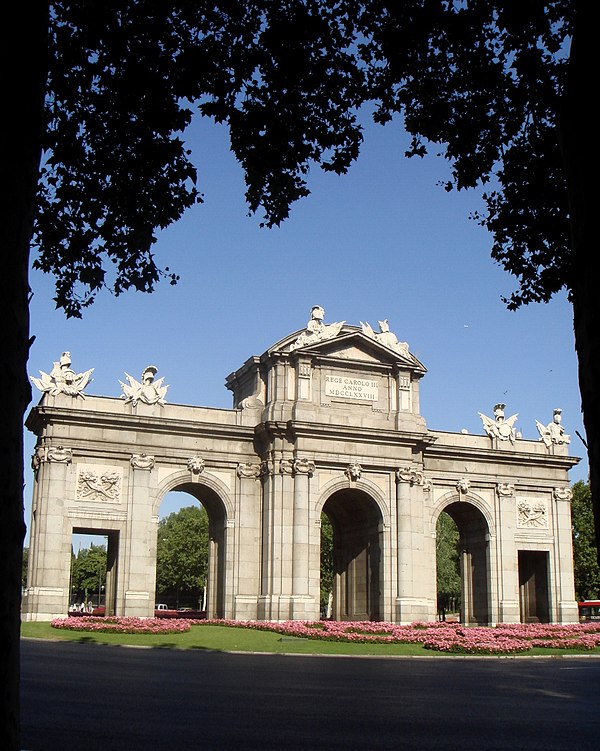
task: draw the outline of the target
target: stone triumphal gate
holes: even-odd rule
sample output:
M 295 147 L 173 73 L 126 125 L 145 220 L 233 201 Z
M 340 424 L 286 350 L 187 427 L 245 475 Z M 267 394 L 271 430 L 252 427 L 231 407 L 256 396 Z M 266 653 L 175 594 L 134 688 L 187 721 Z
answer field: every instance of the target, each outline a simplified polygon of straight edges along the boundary
M 328 515 L 334 532 L 334 619 L 382 619 L 405 623 L 436 618 L 436 522 L 443 511 L 452 516 L 460 531 L 463 621 L 469 623 L 578 620 L 574 596 L 568 471 L 579 460 L 570 456 L 558 408 L 550 424 L 537 423 L 540 440 L 524 440 L 514 428 L 516 416 L 505 418 L 503 404 L 495 405 L 492 418 L 482 413 L 483 435 L 430 431 L 420 413 L 419 384 L 427 370 L 381 321 L 377 332 L 368 324 L 324 323 L 324 310 L 316 305 L 305 329 L 285 337 L 261 356 L 252 357 L 226 379 L 233 396 L 232 410 L 166 404 L 166 388 L 153 365 L 139 379 L 126 375 L 121 399 L 82 394 L 92 372 L 76 373 L 66 352 L 50 373 L 32 379 L 44 395 L 28 417 L 26 426 L 39 437 L 32 462 L 35 470 L 28 580 L 24 595 L 23 618 L 43 621 L 66 614 L 69 602 L 69 574 L 72 534 L 102 534 L 108 538 L 107 613 L 147 617 L 153 613 L 159 507 L 166 492 L 185 491 L 202 503 L 209 516 L 208 616 L 238 619 L 315 619 L 319 617 L 321 513 Z

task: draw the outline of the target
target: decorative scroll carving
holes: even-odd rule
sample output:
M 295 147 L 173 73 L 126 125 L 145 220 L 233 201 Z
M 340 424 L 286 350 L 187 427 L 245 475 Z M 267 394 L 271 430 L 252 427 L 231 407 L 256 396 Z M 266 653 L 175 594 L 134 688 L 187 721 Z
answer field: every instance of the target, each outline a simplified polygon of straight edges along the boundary
M 42 463 L 48 462 L 52 462 L 70 464 L 72 461 L 72 450 L 61 446 L 49 447 L 37 446 L 32 456 L 31 462 L 32 470 L 37 471 Z
M 46 457 L 47 461 L 52 462 L 71 464 L 72 460 L 72 450 L 68 448 L 61 446 L 56 447 L 49 447 L 46 451 Z
M 490 438 L 494 438 L 500 441 L 506 441 L 515 442 L 516 435 L 514 425 L 519 414 L 515 414 L 505 420 L 504 412 L 505 404 L 499 403 L 494 406 L 494 413 L 495 419 L 493 420 L 482 413 L 478 413 L 482 420 L 484 429 Z
M 375 332 L 368 322 L 366 323 L 361 322 L 362 331 L 366 335 L 375 340 L 384 346 L 404 356 L 409 356 L 409 347 L 408 343 L 399 341 L 396 335 L 390 331 L 388 320 L 386 319 L 382 321 L 378 321 L 380 332 Z
M 508 483 L 500 483 L 496 486 L 496 490 L 498 497 L 505 497 L 514 496 L 515 488 L 514 484 Z
M 149 405 L 158 404 L 164 407 L 166 393 L 169 387 L 163 385 L 164 378 L 162 377 L 155 381 L 155 376 L 157 372 L 157 368 L 153 365 L 149 365 L 143 370 L 141 383 L 125 372 L 129 385 L 119 381 L 119 382 L 124 393 L 120 396 L 125 400 L 125 404 L 130 403 L 135 407 L 139 401 Z
M 418 467 L 407 465 L 409 466 L 402 467 L 396 470 L 396 477 L 397 481 L 409 483 L 411 486 L 416 485 L 423 486 L 425 490 L 430 488 L 430 481 L 426 479 L 424 474 Z
M 262 477 L 269 476 L 275 473 L 275 469 L 273 461 L 269 460 L 262 461 L 260 466 L 261 468 L 260 472 Z
M 246 462 L 248 463 L 241 463 L 237 465 L 236 471 L 238 478 L 244 478 L 257 479 L 261 476 L 262 472 L 262 465 L 258 463 Z
M 82 501 L 95 501 L 116 502 L 120 502 L 122 483 L 122 472 L 121 468 L 115 467 L 99 467 L 91 465 L 78 465 L 77 481 L 76 486 L 76 499 Z
M 517 526 L 520 528 L 548 528 L 548 520 L 547 507 L 545 501 L 529 501 L 521 500 L 517 502 Z
M 315 463 L 305 458 L 296 458 L 293 462 L 293 474 L 302 474 L 312 476 L 315 470 Z
M 70 368 L 72 363 L 70 352 L 63 352 L 58 362 L 53 362 L 53 368 L 50 374 L 40 371 L 40 378 L 30 377 L 34 385 L 43 393 L 47 393 L 53 396 L 60 394 L 65 394 L 72 397 L 79 397 L 84 398 L 83 390 L 90 381 L 94 368 L 78 374 Z
M 336 337 L 339 333 L 345 321 L 335 323 L 327 325 L 323 323 L 325 312 L 321 306 L 313 306 L 311 310 L 311 317 L 304 332 L 290 345 L 290 352 L 294 350 Z
M 261 409 L 264 407 L 264 403 L 262 401 L 257 395 L 252 395 L 245 398 L 241 401 L 239 405 L 240 409 Z
M 553 445 L 564 445 L 570 443 L 570 436 L 565 434 L 564 428 L 561 424 L 562 416 L 562 410 L 558 408 L 553 411 L 553 421 L 546 426 L 536 420 L 536 426 L 540 434 L 540 438 L 549 449 Z
M 199 456 L 197 455 L 190 458 L 187 463 L 187 467 L 189 471 L 193 474 L 199 475 L 204 471 L 205 467 L 205 461 Z
M 554 488 L 553 495 L 555 500 L 562 501 L 572 501 L 572 492 L 571 488 L 567 487 L 560 488 L 556 487 L 558 488 Z
M 289 459 L 281 459 L 279 465 L 279 472 L 282 474 L 292 475 L 294 471 L 294 464 L 293 460 Z
M 344 473 L 348 478 L 349 480 L 354 481 L 359 480 L 363 471 L 362 467 L 358 461 L 354 460 L 355 461 L 350 462 L 346 469 Z
M 153 469 L 155 465 L 155 457 L 144 453 L 140 454 L 133 454 L 130 463 L 133 469 L 142 470 L 146 470 L 148 471 Z

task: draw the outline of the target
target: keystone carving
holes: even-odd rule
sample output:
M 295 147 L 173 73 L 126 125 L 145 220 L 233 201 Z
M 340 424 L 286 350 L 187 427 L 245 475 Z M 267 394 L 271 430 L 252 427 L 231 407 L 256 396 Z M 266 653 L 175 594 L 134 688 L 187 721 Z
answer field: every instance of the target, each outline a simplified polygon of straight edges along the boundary
M 205 468 L 205 461 L 199 456 L 197 455 L 190 458 L 187 463 L 187 467 L 190 472 L 197 475 L 202 473 Z
M 459 494 L 459 496 L 468 494 L 470 490 L 470 484 L 469 480 L 465 478 L 461 478 L 456 484 L 456 488 Z
M 355 460 L 347 466 L 344 474 L 352 481 L 358 481 L 361 477 L 362 471 L 362 467 L 359 462 Z

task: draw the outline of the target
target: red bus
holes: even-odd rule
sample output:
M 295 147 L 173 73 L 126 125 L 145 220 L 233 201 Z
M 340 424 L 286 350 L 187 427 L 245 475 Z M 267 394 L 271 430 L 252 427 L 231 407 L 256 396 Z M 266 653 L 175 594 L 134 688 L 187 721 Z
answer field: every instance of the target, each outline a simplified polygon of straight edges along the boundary
M 578 603 L 579 617 L 579 622 L 600 621 L 600 600 L 587 600 Z

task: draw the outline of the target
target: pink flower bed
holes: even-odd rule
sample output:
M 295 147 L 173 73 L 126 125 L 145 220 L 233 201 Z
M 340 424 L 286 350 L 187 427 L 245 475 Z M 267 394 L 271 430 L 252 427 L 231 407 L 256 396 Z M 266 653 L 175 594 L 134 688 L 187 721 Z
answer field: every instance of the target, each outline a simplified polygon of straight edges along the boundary
M 263 622 L 255 621 L 243 623 L 227 620 L 206 620 L 201 624 L 226 625 L 236 627 L 242 626 L 259 630 L 267 630 L 289 636 L 356 643 L 420 643 L 427 649 L 448 653 L 471 654 L 514 654 L 528 651 L 535 647 L 564 649 L 593 650 L 600 646 L 600 623 L 572 624 L 501 624 L 495 627 L 466 627 L 456 624 L 437 622 L 418 622 L 408 625 L 380 622 L 293 621 L 281 622 Z
M 129 634 L 158 634 L 181 633 L 190 631 L 191 625 L 190 620 L 179 619 L 140 618 L 130 617 L 104 617 L 100 618 L 90 617 L 83 618 L 79 617 L 70 617 L 61 619 L 55 619 L 50 623 L 53 628 L 77 631 L 118 633 Z
M 592 650 L 600 647 L 600 623 L 572 624 L 501 624 L 495 627 L 466 627 L 456 624 L 437 622 L 418 622 L 408 625 L 380 622 L 297 621 L 278 622 L 215 620 L 193 621 L 182 619 L 130 618 L 125 617 L 87 618 L 76 617 L 53 620 L 52 627 L 78 631 L 156 634 L 189 632 L 191 626 L 214 625 L 249 628 L 269 631 L 288 636 L 354 643 L 416 643 L 434 651 L 463 654 L 513 654 L 526 652 L 535 647 L 563 649 Z

